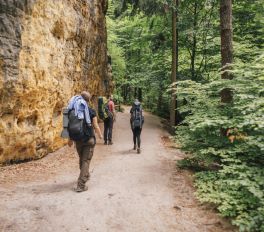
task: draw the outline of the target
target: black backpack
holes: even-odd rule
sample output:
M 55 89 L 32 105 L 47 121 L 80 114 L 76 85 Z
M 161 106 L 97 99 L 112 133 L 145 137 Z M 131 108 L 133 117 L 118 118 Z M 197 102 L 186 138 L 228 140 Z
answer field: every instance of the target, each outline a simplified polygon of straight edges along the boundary
M 137 104 L 139 105 L 134 105 L 132 109 L 132 129 L 138 128 L 142 128 L 143 123 L 144 119 L 143 118 L 141 105 Z
M 88 125 L 86 122 L 85 118 L 83 119 L 79 119 L 75 114 L 75 113 L 74 109 L 73 109 L 69 111 L 68 116 L 69 121 L 68 126 L 68 130 L 70 139 L 74 141 L 81 141 L 85 142 L 89 140 L 89 138 L 94 136 L 94 132 L 93 128 L 91 124 Z

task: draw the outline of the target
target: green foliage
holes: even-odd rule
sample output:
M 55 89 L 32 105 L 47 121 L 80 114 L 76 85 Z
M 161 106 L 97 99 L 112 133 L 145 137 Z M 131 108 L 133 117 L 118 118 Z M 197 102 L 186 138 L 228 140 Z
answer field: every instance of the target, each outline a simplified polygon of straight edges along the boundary
M 182 122 L 177 126 L 176 139 L 189 156 L 178 164 L 183 167 L 190 167 L 197 171 L 196 177 L 197 195 L 201 201 L 215 203 L 223 216 L 231 217 L 241 231 L 264 231 L 263 224 L 264 219 L 263 184 L 264 176 L 263 172 L 264 162 L 264 96 L 263 55 L 259 52 L 263 49 L 264 27 L 263 13 L 264 5 L 262 0 L 253 1 L 239 0 L 233 1 L 234 57 L 235 63 L 232 67 L 233 80 L 221 80 L 219 76 L 219 70 L 221 66 L 219 20 L 219 0 L 181 0 L 178 9 L 173 6 L 172 0 L 126 0 L 122 1 L 112 0 L 109 6 L 110 10 L 108 14 L 108 45 L 111 56 L 116 88 L 116 96 L 129 104 L 136 97 L 144 101 L 144 107 L 155 113 L 165 117 L 169 116 L 171 89 L 177 94 L 178 108 Z M 177 83 L 166 91 L 171 82 L 172 16 L 172 10 L 177 10 L 178 14 L 178 30 L 179 60 L 177 74 Z M 233 95 L 233 101 L 229 104 L 221 103 L 220 92 L 226 88 L 232 89 Z
M 264 173 L 260 168 L 250 167 L 246 164 L 240 164 L 226 165 L 218 172 L 209 172 L 211 171 L 196 173 L 196 186 L 198 190 L 197 193 L 199 199 L 203 202 L 210 202 L 218 205 L 218 209 L 223 216 L 234 218 L 233 224 L 238 226 L 241 231 L 263 231 L 264 227 L 263 225 L 264 215 L 264 206 L 263 191 L 264 183 L 263 179 Z
M 181 165 L 189 166 L 202 167 L 209 171 L 196 173 L 196 181 L 197 193 L 200 200 L 217 204 L 219 210 L 223 216 L 233 217 L 233 223 L 239 227 L 241 231 L 263 231 L 264 229 L 264 153 L 264 93 L 263 95 L 264 79 L 263 71 L 264 65 L 264 54 L 249 65 L 244 63 L 238 63 L 234 65 L 232 71 L 234 76 L 234 80 L 217 80 L 206 83 L 199 83 L 191 81 L 182 81 L 177 83 L 178 87 L 178 97 L 185 100 L 185 104 L 180 106 L 180 110 L 189 113 L 182 124 L 177 127 L 176 136 L 182 145 L 182 149 L 190 154 L 187 160 L 183 161 Z M 229 104 L 220 103 L 220 89 L 229 88 L 233 90 L 233 102 Z M 213 170 L 216 165 L 219 170 Z
M 117 63 L 117 59 L 113 58 L 113 68 L 116 85 L 116 92 L 123 97 L 124 102 L 129 103 L 135 98 L 138 98 L 144 101 L 144 107 L 162 116 L 167 117 L 169 110 L 169 94 L 165 91 L 170 83 L 170 70 L 171 60 L 170 39 L 171 37 L 170 32 L 164 25 L 171 23 L 165 16 L 147 16 L 140 12 L 132 16 L 133 10 L 132 6 L 128 5 L 127 9 L 120 17 L 113 19 L 114 27 L 107 29 L 111 32 L 114 32 L 115 42 L 110 36 L 109 43 L 110 49 L 113 45 L 117 45 L 122 52 L 122 60 L 124 60 L 125 66 L 125 72 L 123 72 L 122 66 Z M 111 57 L 116 52 L 110 51 Z M 111 27 L 113 24 L 109 24 Z
M 176 10 L 171 1 L 167 0 L 162 0 L 150 1 L 146 0 L 128 1 L 110 1 L 111 13 L 114 24 L 109 24 L 108 30 L 114 32 L 116 39 L 114 43 L 122 50 L 122 58 L 124 58 L 125 68 L 125 74 L 122 72 L 116 72 L 115 79 L 117 87 L 117 91 L 122 95 L 125 102 L 130 102 L 135 97 L 140 98 L 145 102 L 145 106 L 151 111 L 163 117 L 169 118 L 169 107 L 170 95 L 166 90 L 171 82 L 172 27 L 171 16 L 172 9 Z M 214 76 L 219 67 L 220 59 L 219 47 L 220 41 L 218 26 L 219 22 L 215 19 L 218 13 L 217 5 L 217 1 L 213 0 L 209 1 L 205 0 L 186 0 L 181 2 L 179 10 L 179 20 L 178 24 L 179 32 L 179 66 L 177 76 L 178 80 L 190 79 L 202 81 Z M 138 96 L 137 92 L 137 88 L 141 88 L 142 96 Z M 119 68 L 113 59 L 114 70 Z M 113 42 L 109 38 L 109 47 L 113 46 Z M 111 50 L 110 55 L 115 54 Z
M 116 33 L 116 31 L 120 25 L 115 25 L 116 23 L 113 19 L 113 9 L 114 11 L 113 5 L 110 4 L 108 10 L 108 14 L 106 18 L 107 22 L 107 29 L 108 35 L 107 40 L 108 38 L 108 53 L 110 54 L 112 62 L 112 69 L 115 82 L 115 84 L 119 85 L 123 80 L 124 75 L 125 77 L 126 66 L 126 62 L 124 56 L 124 52 L 122 48 L 118 45 L 119 39 Z

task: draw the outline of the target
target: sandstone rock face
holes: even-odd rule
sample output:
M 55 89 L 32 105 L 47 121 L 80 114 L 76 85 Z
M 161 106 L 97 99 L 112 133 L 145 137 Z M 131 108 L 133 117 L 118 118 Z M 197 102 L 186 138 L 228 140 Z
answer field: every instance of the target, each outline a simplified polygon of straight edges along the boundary
M 71 96 L 83 90 L 87 90 L 96 96 L 109 92 L 110 81 L 107 72 L 106 37 L 105 16 L 107 1 L 105 0 L 0 0 L 0 163 L 16 160 L 22 160 L 41 157 L 63 145 L 66 142 L 59 137 L 62 127 L 62 109 L 67 103 Z

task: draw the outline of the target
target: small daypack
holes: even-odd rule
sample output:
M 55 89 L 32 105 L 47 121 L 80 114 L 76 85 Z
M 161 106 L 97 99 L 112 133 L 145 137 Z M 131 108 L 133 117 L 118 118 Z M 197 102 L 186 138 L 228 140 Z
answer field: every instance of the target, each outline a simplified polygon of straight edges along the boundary
M 141 105 L 134 105 L 132 111 L 132 129 L 138 128 L 142 128 L 143 122 L 143 117 Z
M 99 97 L 98 100 L 98 115 L 101 120 L 104 120 L 110 117 L 112 117 L 112 113 L 110 111 L 107 99 L 104 97 Z

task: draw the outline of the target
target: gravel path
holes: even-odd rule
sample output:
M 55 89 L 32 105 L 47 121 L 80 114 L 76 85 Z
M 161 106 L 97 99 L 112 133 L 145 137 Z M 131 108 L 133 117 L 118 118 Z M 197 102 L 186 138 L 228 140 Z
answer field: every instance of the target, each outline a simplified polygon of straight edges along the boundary
M 98 141 L 91 167 L 92 173 L 88 192 L 76 193 L 72 190 L 74 186 L 79 173 L 77 156 L 73 148 L 65 147 L 56 152 L 51 154 L 40 160 L 0 168 L 0 231 L 20 231 L 35 232 L 61 231 L 124 232 L 179 232 L 183 231 L 198 232 L 210 231 L 215 232 L 235 230 L 229 223 L 217 216 L 215 212 L 211 207 L 202 205 L 195 199 L 191 176 L 188 172 L 181 171 L 176 168 L 175 161 L 182 158 L 182 154 L 169 146 L 166 132 L 162 128 L 158 118 L 149 114 L 145 115 L 145 123 L 142 135 L 142 154 L 137 154 L 132 149 L 132 136 L 129 126 L 129 115 L 127 109 L 125 113 L 119 113 L 117 121 L 114 127 L 114 146 L 103 146 L 102 141 Z

